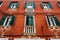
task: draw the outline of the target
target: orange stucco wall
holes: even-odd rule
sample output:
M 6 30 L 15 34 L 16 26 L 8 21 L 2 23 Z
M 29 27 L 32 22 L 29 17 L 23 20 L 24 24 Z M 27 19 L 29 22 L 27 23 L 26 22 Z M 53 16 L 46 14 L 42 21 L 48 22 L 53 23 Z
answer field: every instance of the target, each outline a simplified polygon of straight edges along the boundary
M 53 8 L 52 11 L 50 12 L 49 11 L 45 12 L 45 11 L 43 11 L 43 9 L 41 8 L 40 4 L 42 1 L 35 1 L 35 4 L 36 4 L 35 12 L 34 12 L 34 16 L 35 16 L 35 27 L 36 27 L 36 33 L 37 35 L 49 35 L 54 33 L 53 33 L 49 31 L 48 26 L 45 17 L 47 14 L 52 14 L 52 15 L 55 15 L 58 19 L 60 21 L 60 8 L 57 6 L 57 1 L 49 1 L 52 4 Z M 24 30 L 24 20 L 25 20 L 25 9 L 24 9 L 24 3 L 25 1 L 18 1 L 19 2 L 19 6 L 18 9 L 16 11 L 12 11 L 12 12 L 9 10 L 8 5 L 9 5 L 10 1 L 3 1 L 3 6 L 2 7 L 0 7 L 0 10 L 2 10 L 0 11 L 0 19 L 2 17 L 3 14 L 2 14 L 2 12 L 6 13 L 6 14 L 10 14 L 11 13 L 14 14 L 17 17 L 15 19 L 14 25 L 12 26 L 11 30 L 9 30 L 9 31 L 5 32 L 6 35 L 22 35 Z M 42 30 L 41 27 L 43 27 L 43 34 L 42 34 Z M 58 34 L 60 34 L 59 32 Z M 1 34 L 1 31 L 0 34 Z M 1 12 L 1 11 L 3 11 Z

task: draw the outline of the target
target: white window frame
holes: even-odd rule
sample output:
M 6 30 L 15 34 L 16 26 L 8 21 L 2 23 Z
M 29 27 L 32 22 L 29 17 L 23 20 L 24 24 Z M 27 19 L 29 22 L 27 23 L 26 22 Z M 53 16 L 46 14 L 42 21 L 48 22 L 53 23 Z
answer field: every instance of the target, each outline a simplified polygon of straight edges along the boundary
M 34 26 L 26 26 L 26 18 L 27 16 L 25 16 L 25 21 L 24 21 L 24 32 L 25 34 L 28 33 L 28 35 L 32 32 L 32 35 L 33 33 L 36 33 L 36 28 L 35 28 L 35 16 L 33 16 Z M 33 27 L 33 29 L 30 28 L 30 29 L 26 29 L 30 27 Z M 32 29 L 33 31 L 31 31 Z M 33 30 L 34 29 L 34 30 Z M 30 31 L 30 32 L 29 32 Z M 34 32 L 33 32 L 34 31 Z

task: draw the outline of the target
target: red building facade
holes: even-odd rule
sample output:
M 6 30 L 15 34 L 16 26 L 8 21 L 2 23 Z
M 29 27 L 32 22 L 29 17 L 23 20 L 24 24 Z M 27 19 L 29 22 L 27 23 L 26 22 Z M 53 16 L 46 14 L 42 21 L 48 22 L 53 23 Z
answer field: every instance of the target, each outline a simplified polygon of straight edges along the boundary
M 0 37 L 3 38 L 8 38 L 8 40 L 19 40 L 19 37 L 21 39 L 20 40 L 24 40 L 22 39 L 21 38 L 27 38 L 31 40 L 34 40 L 33 38 L 38 38 L 36 39 L 35 40 L 43 40 L 43 39 L 47 40 L 51 40 L 51 38 L 60 38 L 60 2 L 59 1 L 45 0 L 44 1 L 42 0 L 38 1 L 40 0 L 35 1 L 37 0 L 28 1 L 24 0 L 21 1 L 17 0 L 11 0 L 7 1 L 9 0 L 5 1 L 1 0 L 3 1 L 0 1 Z M 18 39 L 14 39 L 17 38 L 18 38 Z

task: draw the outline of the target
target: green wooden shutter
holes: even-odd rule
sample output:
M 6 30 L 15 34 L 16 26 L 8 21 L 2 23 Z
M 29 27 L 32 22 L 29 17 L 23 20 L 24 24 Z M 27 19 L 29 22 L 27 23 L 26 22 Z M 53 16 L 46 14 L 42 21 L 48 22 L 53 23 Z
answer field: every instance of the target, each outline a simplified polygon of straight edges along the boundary
M 7 16 L 5 15 L 4 14 L 0 21 L 0 25 L 4 25 L 3 24 Z
M 47 18 L 47 19 L 50 27 L 50 23 L 48 15 Z
M 35 8 L 35 3 L 33 1 L 33 8 Z
M 54 19 L 57 26 L 60 26 L 60 24 L 57 18 L 55 16 Z
M 44 7 L 44 6 L 42 2 L 41 5 L 40 3 L 42 10 Z
M 13 26 L 15 18 L 15 16 L 12 16 L 11 20 L 12 19 L 9 24 L 11 26 Z
M 11 3 L 10 1 L 9 8 L 11 8 L 12 1 Z
M 2 3 L 3 2 L 0 2 L 0 6 Z
M 24 6 L 24 8 L 27 8 L 27 1 Z

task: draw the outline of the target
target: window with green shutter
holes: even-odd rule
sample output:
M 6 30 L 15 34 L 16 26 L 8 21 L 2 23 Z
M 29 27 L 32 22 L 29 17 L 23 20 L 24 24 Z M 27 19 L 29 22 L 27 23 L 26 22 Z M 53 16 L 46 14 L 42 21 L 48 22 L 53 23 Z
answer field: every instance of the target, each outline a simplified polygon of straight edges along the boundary
M 3 24 L 7 16 L 5 15 L 3 15 L 0 21 L 0 25 L 4 25 Z
M 26 16 L 26 26 L 34 26 L 34 21 L 33 16 Z
M 60 26 L 60 23 L 56 16 L 47 15 L 46 17 L 47 19 L 48 26 Z
M 48 23 L 48 24 L 50 27 L 50 23 L 49 18 L 50 17 L 46 16 Z
M 33 2 L 25 2 L 25 8 L 35 8 L 35 3 Z
M 1 17 L 0 25 L 5 26 L 13 26 L 14 20 L 15 20 L 15 16 L 13 16 L 3 15 L 2 19 Z

